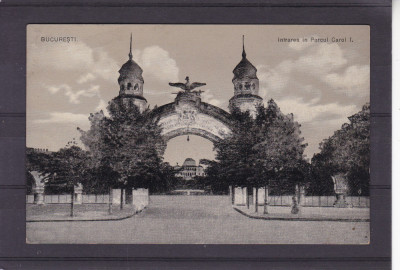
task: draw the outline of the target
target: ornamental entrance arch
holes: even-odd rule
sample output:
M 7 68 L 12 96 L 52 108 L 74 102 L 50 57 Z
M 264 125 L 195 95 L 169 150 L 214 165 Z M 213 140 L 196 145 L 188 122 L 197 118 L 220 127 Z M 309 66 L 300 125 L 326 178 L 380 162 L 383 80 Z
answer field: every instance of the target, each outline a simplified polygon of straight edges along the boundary
M 153 110 L 153 116 L 159 118 L 159 124 L 162 129 L 162 135 L 165 142 L 173 138 L 178 136 L 191 134 L 200 136 L 209 140 L 215 142 L 228 136 L 231 134 L 231 125 L 232 121 L 229 113 L 213 105 L 201 101 L 201 91 L 186 91 L 184 92 L 179 92 L 174 102 L 166 104 Z

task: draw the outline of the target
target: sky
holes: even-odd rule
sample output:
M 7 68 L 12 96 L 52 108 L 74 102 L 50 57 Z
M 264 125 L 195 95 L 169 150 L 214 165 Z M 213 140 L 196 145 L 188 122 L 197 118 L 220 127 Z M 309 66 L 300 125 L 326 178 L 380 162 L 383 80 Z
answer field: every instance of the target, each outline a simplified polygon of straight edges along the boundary
M 133 59 L 143 68 L 144 94 L 151 108 L 172 102 L 178 89 L 169 86 L 168 82 L 184 82 L 185 76 L 190 76 L 191 81 L 206 82 L 206 86 L 202 87 L 202 101 L 210 103 L 228 111 L 228 101 L 233 96 L 232 71 L 241 59 L 242 47 L 242 35 L 245 35 L 245 46 L 248 60 L 258 69 L 257 75 L 260 81 L 260 95 L 266 103 L 272 97 L 285 114 L 293 113 L 295 121 L 300 122 L 302 135 L 308 144 L 305 153 L 310 160 L 314 153 L 319 153 L 319 143 L 348 121 L 347 117 L 359 111 L 370 98 L 370 55 L 369 26 L 251 25 L 32 25 L 27 26 L 27 146 L 55 151 L 63 147 L 74 137 L 79 143 L 78 126 L 86 131 L 89 127 L 88 114 L 106 109 L 108 102 L 119 94 L 118 70 L 128 59 L 130 34 L 133 34 Z M 202 158 L 213 159 L 215 154 L 212 143 L 203 138 L 191 135 L 188 143 L 186 135 L 169 140 L 164 157 L 165 161 L 182 164 L 185 158 L 192 157 L 197 161 Z M 46 42 L 42 39 L 52 37 L 72 37 L 69 42 Z M 278 42 L 278 38 L 306 38 L 309 42 Z M 346 42 L 332 42 L 332 38 L 346 38 Z M 325 38 L 330 42 L 318 42 L 310 41 Z

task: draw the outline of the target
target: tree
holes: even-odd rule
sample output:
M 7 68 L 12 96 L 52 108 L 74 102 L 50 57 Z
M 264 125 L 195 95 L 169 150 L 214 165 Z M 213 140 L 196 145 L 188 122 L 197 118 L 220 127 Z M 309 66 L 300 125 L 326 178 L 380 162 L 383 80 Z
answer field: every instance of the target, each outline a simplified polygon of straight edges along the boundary
M 108 188 L 109 196 L 108 210 L 109 214 L 112 214 L 112 210 L 113 188 L 118 184 L 119 176 L 118 172 L 111 167 L 113 147 L 113 134 L 110 134 L 112 125 L 109 119 L 104 115 L 103 110 L 94 114 L 90 114 L 89 120 L 91 125 L 89 131 L 84 131 L 77 127 L 81 134 L 81 140 L 87 149 L 90 155 L 90 167 L 92 172 L 97 172 L 92 175 L 93 177 L 100 176 L 98 179 L 92 179 L 90 184 L 92 185 L 96 182 L 101 181 Z
M 333 135 L 323 141 L 320 145 L 321 152 L 313 156 L 312 163 L 313 174 L 315 177 L 312 186 L 314 192 L 318 192 L 318 188 L 324 189 L 324 184 L 330 182 L 329 186 L 330 188 L 329 193 L 333 190 L 332 176 L 338 173 L 346 173 L 348 181 L 349 191 L 350 195 L 357 195 L 359 189 L 363 195 L 369 195 L 369 185 L 370 177 L 369 173 L 370 151 L 370 105 L 368 103 L 363 106 L 361 111 L 349 117 L 349 123 L 343 124 L 340 130 L 335 131 Z M 318 184 L 316 178 L 323 179 Z
M 165 148 L 165 143 L 162 138 L 161 133 L 161 129 L 158 124 L 158 119 L 153 117 L 149 108 L 141 112 L 137 106 L 130 100 L 127 101 L 120 97 L 116 97 L 109 104 L 108 109 L 110 116 L 105 116 L 102 111 L 90 116 L 91 127 L 87 132 L 80 129 L 82 142 L 88 148 L 94 162 L 93 163 L 95 167 L 101 167 L 109 171 L 110 179 L 106 179 L 109 185 L 111 194 L 112 187 L 117 187 L 121 188 L 121 203 L 122 201 L 122 189 L 136 187 L 150 187 L 151 181 L 156 181 L 162 174 L 162 159 L 160 155 Z
M 232 120 L 231 128 L 232 134 L 229 136 L 214 143 L 214 148 L 216 151 L 216 159 L 217 163 L 211 163 L 207 171 L 211 175 L 219 175 L 218 180 L 227 185 L 244 187 L 249 185 L 253 175 L 253 167 L 250 161 L 253 151 L 252 147 L 254 146 L 254 119 L 251 117 L 249 112 L 242 112 L 237 108 L 234 107 L 231 114 Z M 247 200 L 245 205 L 249 206 L 249 201 Z
M 253 119 L 248 112 L 241 112 L 236 108 L 233 109 L 232 114 L 233 121 L 232 130 L 232 135 L 215 143 L 216 155 L 217 164 L 212 165 L 209 171 L 217 169 L 221 179 L 225 182 L 235 186 L 256 187 L 256 200 L 258 200 L 258 188 L 269 186 L 270 179 L 274 179 L 282 187 L 288 180 L 283 176 L 288 176 L 295 173 L 295 169 L 300 164 L 305 162 L 303 155 L 304 150 L 307 144 L 303 143 L 304 139 L 300 135 L 300 125 L 294 121 L 292 115 L 284 115 L 274 101 L 270 100 L 267 107 L 261 106 L 257 108 L 257 116 Z M 305 181 L 302 177 L 291 178 L 288 182 Z
M 281 187 L 293 186 L 303 182 L 307 179 L 301 168 L 307 166 L 304 157 L 304 150 L 307 145 L 301 136 L 300 125 L 293 120 L 293 114 L 285 115 L 282 113 L 276 103 L 271 99 L 268 103 L 267 108 L 261 107 L 258 110 L 258 114 L 256 120 L 256 143 L 253 147 L 254 153 L 252 160 L 254 168 L 254 184 L 257 188 L 263 185 L 266 191 L 270 183 L 270 179 L 274 179 L 276 184 Z M 267 213 L 267 203 L 265 200 L 264 205 L 264 213 Z M 264 199 L 267 200 L 267 193 Z
M 163 162 L 161 164 L 159 173 L 161 174 L 156 177 L 152 177 L 150 181 L 147 184 L 147 185 L 149 189 L 152 193 L 164 193 L 172 190 L 175 189 L 176 185 L 177 185 L 179 180 L 176 176 L 177 172 L 175 168 L 171 166 L 168 162 Z
M 230 184 L 225 177 L 221 177 L 220 173 L 221 169 L 220 167 L 220 163 L 212 160 L 201 159 L 199 163 L 206 166 L 205 171 L 205 176 L 199 176 L 195 177 L 199 188 L 207 191 L 213 194 L 217 194 L 222 195 L 227 194 L 228 188 Z

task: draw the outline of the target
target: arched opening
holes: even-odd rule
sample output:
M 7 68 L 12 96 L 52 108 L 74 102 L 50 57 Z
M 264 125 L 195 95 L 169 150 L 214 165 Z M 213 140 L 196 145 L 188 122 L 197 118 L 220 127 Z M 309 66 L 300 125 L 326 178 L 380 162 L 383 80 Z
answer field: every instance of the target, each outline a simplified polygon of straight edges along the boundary
M 167 147 L 164 153 L 164 161 L 169 162 L 173 166 L 177 164 L 182 165 L 186 158 L 191 158 L 195 160 L 197 165 L 201 159 L 205 159 L 214 160 L 216 152 L 213 149 L 213 143 L 209 140 L 199 136 L 195 135 L 181 135 L 171 139 L 167 143 Z M 187 138 L 189 136 L 189 142 Z
M 175 184 L 171 186 L 170 193 L 177 195 L 189 195 L 212 194 L 212 185 L 209 184 L 209 180 L 206 175 L 207 163 L 200 162 L 203 160 L 214 161 L 216 153 L 214 150 L 214 145 L 210 140 L 197 135 L 190 134 L 188 135 L 183 135 L 175 137 L 169 140 L 164 154 L 164 161 L 169 163 L 174 168 L 176 180 Z
M 159 119 L 159 124 L 162 130 L 161 134 L 168 145 L 163 153 L 164 161 L 169 163 L 173 168 L 174 173 L 176 186 L 170 185 L 174 187 L 173 192 L 181 192 L 186 195 L 213 194 L 224 195 L 228 194 L 229 189 L 223 182 L 219 181 L 218 175 L 214 174 L 207 175 L 207 165 L 211 170 L 216 163 L 207 163 L 201 168 L 198 166 L 201 159 L 211 161 L 215 160 L 214 143 L 230 135 L 231 131 L 231 119 L 229 114 L 225 111 L 208 103 L 200 102 L 190 102 L 177 99 L 174 103 L 170 103 L 157 108 L 153 112 L 155 119 Z M 191 159 L 191 166 L 183 166 L 187 159 Z

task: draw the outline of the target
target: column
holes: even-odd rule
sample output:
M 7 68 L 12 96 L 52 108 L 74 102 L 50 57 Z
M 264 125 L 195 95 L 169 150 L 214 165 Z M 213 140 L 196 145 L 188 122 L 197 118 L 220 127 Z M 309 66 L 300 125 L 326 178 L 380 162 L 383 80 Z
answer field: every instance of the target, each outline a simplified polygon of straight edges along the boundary
M 247 187 L 235 187 L 234 192 L 234 205 L 246 205 L 247 195 Z
M 77 204 L 82 204 L 82 191 L 83 189 L 82 184 L 79 183 L 78 185 L 75 185 L 74 190 L 74 203 Z
M 132 189 L 132 202 L 136 209 L 136 210 L 140 211 L 144 209 L 145 205 L 146 195 L 145 189 L 141 188 L 137 188 L 139 189 Z
M 35 187 L 33 188 L 34 198 L 34 204 L 41 205 L 45 204 L 44 203 L 44 186 L 39 186 L 41 187 Z
M 260 187 L 259 189 L 258 187 L 258 205 L 264 205 L 265 195 L 265 189 L 264 187 Z M 256 192 L 256 188 L 253 188 L 253 203 L 255 206 L 256 198 L 255 196 Z
M 120 205 L 121 203 L 121 189 L 113 189 L 113 196 L 112 201 L 113 205 Z M 125 191 L 124 189 L 122 194 L 123 198 L 123 204 L 125 204 Z
M 32 171 L 30 172 L 33 177 L 34 177 L 35 183 L 34 187 L 32 188 L 34 195 L 34 204 L 43 205 L 44 203 L 44 185 L 42 175 L 37 171 Z
M 339 208 L 347 208 L 351 206 L 347 203 L 345 196 L 345 194 L 343 193 L 339 193 L 338 195 L 337 193 L 337 198 L 334 204 L 334 207 Z

